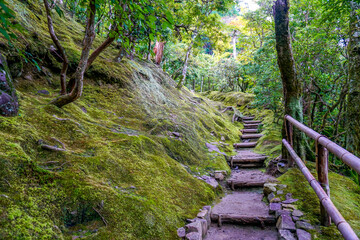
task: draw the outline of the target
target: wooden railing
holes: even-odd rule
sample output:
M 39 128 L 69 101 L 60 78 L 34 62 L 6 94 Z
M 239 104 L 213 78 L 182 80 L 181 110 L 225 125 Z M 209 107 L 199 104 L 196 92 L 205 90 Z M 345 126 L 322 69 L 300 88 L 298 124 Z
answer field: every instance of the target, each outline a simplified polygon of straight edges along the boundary
M 351 227 L 346 221 L 331 201 L 330 196 L 330 192 L 328 176 L 328 151 L 331 152 L 346 164 L 360 174 L 360 159 L 354 155 L 327 138 L 301 123 L 290 116 L 286 114 L 285 119 L 285 126 L 287 138 L 282 140 L 283 144 L 290 154 L 290 166 L 295 162 L 298 166 L 303 174 L 314 190 L 320 200 L 320 204 L 321 224 L 328 227 L 331 223 L 331 219 L 335 223 L 338 229 L 346 240 L 359 240 L 359 239 Z M 316 167 L 318 175 L 318 182 L 314 177 L 304 163 L 296 153 L 293 148 L 293 128 L 294 126 L 311 138 L 315 140 L 316 152 Z

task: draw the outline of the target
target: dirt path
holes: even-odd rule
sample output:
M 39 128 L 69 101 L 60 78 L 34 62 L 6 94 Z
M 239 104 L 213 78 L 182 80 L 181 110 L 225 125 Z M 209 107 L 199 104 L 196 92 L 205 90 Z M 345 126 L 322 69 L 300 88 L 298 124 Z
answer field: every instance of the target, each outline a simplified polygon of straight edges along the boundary
M 211 221 L 212 223 L 205 240 L 274 240 L 279 239 L 275 225 L 275 216 L 269 213 L 269 207 L 262 200 L 263 196 L 262 191 L 264 183 L 274 181 L 277 179 L 265 174 L 260 169 L 264 167 L 264 163 L 266 156 L 254 153 L 252 150 L 256 145 L 258 140 L 262 135 L 258 133 L 258 126 L 262 123 L 259 121 L 254 121 L 252 117 L 246 117 L 242 138 L 242 142 L 234 145 L 237 150 L 238 154 L 229 161 L 232 168 L 232 173 L 227 182 L 229 190 L 228 194 L 222 198 L 221 202 L 215 205 L 211 212 Z

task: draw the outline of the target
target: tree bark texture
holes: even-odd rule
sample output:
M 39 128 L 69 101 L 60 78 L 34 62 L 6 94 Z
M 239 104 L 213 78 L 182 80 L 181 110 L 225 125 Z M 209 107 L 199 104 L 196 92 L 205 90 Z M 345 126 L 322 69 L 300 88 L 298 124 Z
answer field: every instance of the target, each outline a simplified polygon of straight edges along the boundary
M 158 65 L 160 65 L 161 61 L 162 61 L 163 53 L 165 45 L 166 42 L 163 42 L 157 41 L 154 48 L 155 58 L 155 63 Z
M 84 74 L 86 70 L 90 51 L 93 41 L 95 37 L 95 10 L 96 12 L 95 0 L 91 0 L 89 4 L 88 11 L 88 15 L 86 27 L 85 34 L 83 41 L 83 46 L 81 55 L 79 63 L 75 73 L 72 77 L 74 80 L 74 85 L 69 94 L 60 96 L 52 101 L 51 100 L 51 104 L 55 104 L 53 105 L 60 107 L 75 101 L 82 95 L 83 85 L 83 80 Z
M 355 12 L 360 10 L 360 3 L 354 2 L 356 1 L 351 1 L 350 26 L 349 42 L 348 46 L 349 60 L 349 92 L 347 102 L 347 119 L 346 123 L 347 131 L 346 141 L 347 149 L 355 154 L 355 155 L 360 156 L 360 92 L 360 15 Z
M 44 0 L 45 10 L 46 8 L 47 21 L 49 32 L 52 40 L 61 56 L 62 60 L 62 67 L 60 75 L 61 89 L 60 95 L 65 95 L 66 93 L 66 76 L 69 62 L 65 53 L 65 51 L 55 33 L 55 31 L 53 25 L 51 14 L 51 9 L 47 0 Z
M 278 59 L 278 65 L 280 70 L 283 88 L 285 113 L 291 116 L 301 122 L 303 122 L 303 114 L 301 101 L 302 95 L 301 84 L 296 75 L 295 63 L 292 52 L 289 25 L 289 0 L 277 0 L 273 7 L 273 11 L 275 23 L 276 47 Z M 293 147 L 300 157 L 305 160 L 305 151 L 304 149 L 305 135 L 298 130 L 294 128 L 293 139 L 294 145 Z M 289 156 L 285 148 L 283 146 L 283 157 Z M 284 138 L 286 138 L 285 125 L 282 132 Z
M 192 36 L 191 41 L 188 47 L 185 58 L 184 63 L 183 69 L 182 72 L 182 77 L 180 81 L 177 86 L 178 89 L 181 89 L 186 78 L 187 73 L 188 63 L 189 58 L 193 45 L 198 34 L 198 30 L 197 27 Z

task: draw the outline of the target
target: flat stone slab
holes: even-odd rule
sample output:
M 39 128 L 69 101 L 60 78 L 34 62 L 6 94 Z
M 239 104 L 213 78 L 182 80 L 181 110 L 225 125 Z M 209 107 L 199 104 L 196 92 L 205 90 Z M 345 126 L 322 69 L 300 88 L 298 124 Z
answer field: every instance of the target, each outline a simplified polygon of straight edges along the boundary
M 236 143 L 232 146 L 235 148 L 252 148 L 256 146 L 257 144 L 257 142 L 248 142 L 244 143 Z
M 263 185 L 267 182 L 277 182 L 276 178 L 273 177 L 264 173 L 259 170 L 239 170 L 235 172 L 233 172 L 231 176 L 227 182 L 229 186 L 233 189 L 240 187 L 263 187 Z
M 241 132 L 244 133 L 258 133 L 258 129 L 242 129 Z
M 267 205 L 262 200 L 262 194 L 254 192 L 234 192 L 227 195 L 222 199 L 220 203 L 216 204 L 213 208 L 211 212 L 211 219 L 215 222 L 217 222 L 219 215 L 225 215 L 244 216 L 250 218 L 266 218 L 264 219 L 274 217 L 268 214 L 269 209 Z
M 268 227 L 268 226 L 263 229 L 259 227 L 253 226 L 248 226 L 230 225 L 224 224 L 220 229 L 216 224 L 212 224 L 209 230 L 207 236 L 203 240 L 277 240 L 277 232 L 275 227 Z
M 265 135 L 261 134 L 243 134 L 242 136 L 241 134 L 241 139 L 253 139 L 260 138 Z
M 267 157 L 266 155 L 254 153 L 253 151 L 248 151 L 244 150 L 246 151 L 239 151 L 237 155 L 231 157 L 229 161 L 232 163 L 255 163 L 259 162 L 263 163 L 266 159 Z

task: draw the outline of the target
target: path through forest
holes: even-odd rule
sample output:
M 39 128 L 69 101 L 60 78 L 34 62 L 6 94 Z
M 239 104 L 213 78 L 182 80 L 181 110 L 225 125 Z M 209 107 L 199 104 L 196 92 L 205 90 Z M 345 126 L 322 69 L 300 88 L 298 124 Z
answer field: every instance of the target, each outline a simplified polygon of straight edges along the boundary
M 277 181 L 273 177 L 265 174 L 260 169 L 264 167 L 264 163 L 266 156 L 254 153 L 252 150 L 256 145 L 258 140 L 262 135 L 258 133 L 258 129 L 262 122 L 253 120 L 255 117 L 243 117 L 244 123 L 243 135 L 241 137 L 243 143 L 233 144 L 237 151 L 237 155 L 231 158 L 230 163 L 232 170 L 231 177 L 226 181 L 228 191 L 221 201 L 213 207 L 211 214 L 211 226 L 207 233 L 206 240 L 238 240 L 242 239 L 251 240 L 272 240 L 277 239 L 277 231 L 275 226 L 276 220 L 274 215 L 269 214 L 269 208 L 267 204 L 262 201 L 263 195 L 263 186 L 265 182 Z

